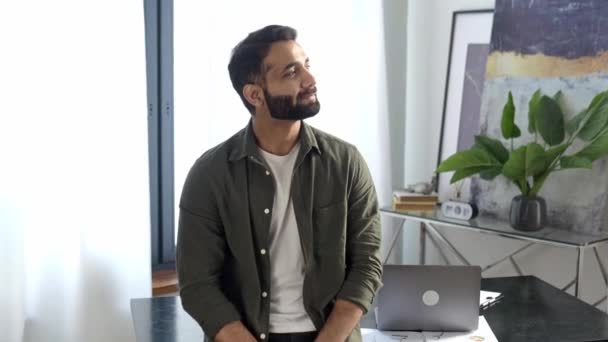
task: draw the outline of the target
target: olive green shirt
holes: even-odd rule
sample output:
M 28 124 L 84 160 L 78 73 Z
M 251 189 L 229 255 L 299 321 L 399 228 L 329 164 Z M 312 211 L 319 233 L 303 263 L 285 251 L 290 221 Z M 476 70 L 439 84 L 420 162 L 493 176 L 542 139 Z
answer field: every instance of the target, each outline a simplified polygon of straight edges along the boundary
M 274 181 L 264 160 L 258 153 L 251 121 L 248 126 L 223 143 L 206 152 L 197 160 L 187 176 L 180 202 L 179 227 L 177 246 L 177 268 L 183 308 L 200 324 L 207 338 L 213 338 L 224 325 L 230 322 L 240 320 L 259 341 L 267 339 L 269 323 L 270 295 L 263 297 L 261 293 L 270 291 L 269 230 L 274 197 Z M 354 146 L 319 130 L 313 128 L 302 122 L 299 139 L 300 149 L 293 171 L 291 194 L 305 266 L 304 271 L 303 300 L 305 309 L 317 329 L 321 330 L 337 298 L 356 303 L 366 313 L 381 283 L 382 264 L 380 258 L 381 237 L 377 198 L 371 175 L 361 155 Z M 346 341 L 362 341 L 358 326 Z

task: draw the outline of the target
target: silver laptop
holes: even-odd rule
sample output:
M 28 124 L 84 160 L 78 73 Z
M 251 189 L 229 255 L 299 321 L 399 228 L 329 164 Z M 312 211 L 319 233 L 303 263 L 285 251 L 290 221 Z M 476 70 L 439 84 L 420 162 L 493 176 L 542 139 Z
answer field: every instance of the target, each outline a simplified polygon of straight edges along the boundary
M 481 279 L 481 268 L 477 266 L 394 265 L 393 265 L 384 265 L 383 285 L 378 294 L 375 311 L 377 328 L 381 330 L 432 331 L 469 331 L 477 329 L 478 325 L 480 287 Z

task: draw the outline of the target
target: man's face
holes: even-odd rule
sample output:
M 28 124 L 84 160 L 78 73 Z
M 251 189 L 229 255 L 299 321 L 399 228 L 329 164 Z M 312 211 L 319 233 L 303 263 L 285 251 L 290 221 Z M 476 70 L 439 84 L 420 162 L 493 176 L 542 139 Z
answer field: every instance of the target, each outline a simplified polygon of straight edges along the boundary
M 301 120 L 316 115 L 320 109 L 320 104 L 317 97 L 316 81 L 310 70 L 309 60 L 300 46 L 294 40 L 276 42 L 272 45 L 267 56 L 264 60 L 263 64 L 264 82 L 263 87 L 265 102 L 271 116 L 276 119 L 289 120 Z

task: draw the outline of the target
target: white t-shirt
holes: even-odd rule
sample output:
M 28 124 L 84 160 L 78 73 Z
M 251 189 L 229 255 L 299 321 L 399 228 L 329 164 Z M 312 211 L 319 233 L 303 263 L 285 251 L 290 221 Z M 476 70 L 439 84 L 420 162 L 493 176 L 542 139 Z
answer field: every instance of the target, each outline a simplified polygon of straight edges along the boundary
M 269 234 L 270 240 L 270 249 L 269 253 L 271 278 L 270 293 L 270 311 L 269 332 L 274 333 L 286 333 L 316 331 L 316 329 L 305 310 L 303 301 L 304 262 L 297 224 L 290 192 L 294 166 L 300 147 L 298 142 L 287 155 L 283 156 L 274 155 L 258 148 L 259 152 L 268 165 L 275 181 L 275 193 Z

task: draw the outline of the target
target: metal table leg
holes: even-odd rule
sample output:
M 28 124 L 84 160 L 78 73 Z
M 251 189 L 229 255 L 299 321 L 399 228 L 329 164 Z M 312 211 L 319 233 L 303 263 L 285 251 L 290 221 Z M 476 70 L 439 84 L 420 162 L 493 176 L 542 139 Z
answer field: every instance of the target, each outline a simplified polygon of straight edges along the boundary
M 502 262 L 514 256 L 536 244 L 537 243 L 530 243 L 526 245 L 517 250 L 501 259 L 489 265 L 485 266 L 482 270 L 482 272 L 488 271 L 490 269 L 496 266 Z
M 575 283 L 576 285 L 577 278 L 576 280 L 576 276 L 572 281 L 567 284 L 566 285 L 566 286 L 562 288 L 562 291 L 567 292 Z
M 597 247 L 594 247 L 593 250 L 601 273 L 605 284 L 606 288 L 607 295 L 602 298 L 595 306 L 596 306 L 603 301 L 606 300 L 606 311 L 608 314 L 608 273 L 600 257 L 598 252 Z
M 514 267 L 519 276 L 523 276 L 523 273 L 521 269 L 514 259 L 513 256 L 510 256 L 509 259 L 512 264 Z
M 387 262 L 397 242 L 399 237 L 400 237 L 403 230 L 403 226 L 406 220 L 404 219 L 400 219 L 394 226 L 396 229 L 391 242 L 390 247 L 383 262 L 384 266 Z
M 443 260 L 446 265 L 451 265 L 451 264 L 445 253 L 441 247 L 440 247 L 438 242 L 435 239 L 432 234 L 428 234 L 428 236 L 427 236 L 436 249 L 439 253 Z
M 436 237 L 444 244 L 460 259 L 460 261 L 466 265 L 470 266 L 471 264 L 446 238 L 441 234 L 441 232 L 440 234 L 434 226 L 426 222 L 426 228 L 428 232 Z
M 575 296 L 580 299 L 582 296 L 582 276 L 583 266 L 584 252 L 584 248 L 582 247 L 578 247 L 578 253 L 577 262 L 576 275 L 577 279 L 575 287 Z
M 421 265 L 425 265 L 426 247 L 426 229 L 424 225 L 421 221 L 420 226 L 420 230 L 419 247 L 420 245 L 419 264 Z

